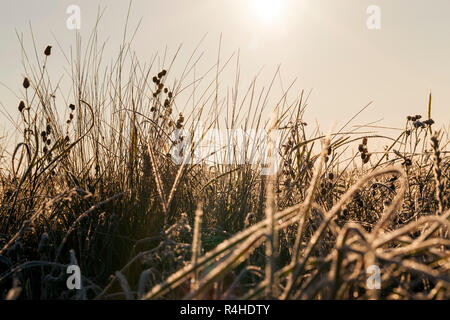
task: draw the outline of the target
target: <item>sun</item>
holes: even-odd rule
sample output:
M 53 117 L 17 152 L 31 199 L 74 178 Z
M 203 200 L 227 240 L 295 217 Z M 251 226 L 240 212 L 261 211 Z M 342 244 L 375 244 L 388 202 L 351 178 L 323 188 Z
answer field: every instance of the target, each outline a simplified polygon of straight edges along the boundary
M 274 22 L 281 19 L 283 8 L 282 0 L 253 0 L 253 9 L 258 18 L 265 22 Z

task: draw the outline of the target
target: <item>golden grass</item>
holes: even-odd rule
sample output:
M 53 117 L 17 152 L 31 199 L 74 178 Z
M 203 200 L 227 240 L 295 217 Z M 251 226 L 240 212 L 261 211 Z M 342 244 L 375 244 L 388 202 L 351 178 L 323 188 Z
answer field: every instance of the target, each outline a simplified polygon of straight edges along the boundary
M 430 94 L 427 120 L 418 115 L 408 117 L 403 131 L 384 152 L 368 151 L 368 143 L 374 139 L 390 138 L 368 132 L 340 130 L 325 137 L 317 130 L 308 136 L 304 116 L 308 100 L 303 93 L 289 104 L 286 91 L 276 105 L 271 105 L 268 98 L 279 69 L 268 88 L 259 90 L 254 80 L 239 100 L 236 92 L 233 99 L 222 98 L 219 88 L 220 75 L 231 58 L 221 65 L 220 61 L 207 73 L 192 83 L 185 84 L 200 56 L 195 50 L 181 75 L 173 75 L 171 71 L 175 59 L 154 71 L 155 65 L 142 65 L 124 40 L 116 61 L 104 69 L 101 46 L 97 44 L 95 29 L 83 53 L 78 42 L 76 58 L 69 60 L 72 98 L 67 98 L 66 118 L 60 120 L 55 95 L 68 96 L 53 84 L 46 68 L 52 57 L 48 48 L 34 63 L 28 58 L 22 38 L 25 79 L 23 83 L 24 97 L 18 102 L 20 119 L 15 125 L 22 140 L 11 151 L 2 150 L 0 208 L 0 294 L 6 299 L 174 299 L 252 299 L 271 298 L 294 299 L 450 299 L 450 242 L 449 238 L 450 194 L 448 135 L 432 127 Z M 261 176 L 261 164 L 252 164 L 249 157 L 257 146 L 244 140 L 245 164 L 190 164 L 187 156 L 194 145 L 184 148 L 183 163 L 174 163 L 167 154 L 180 147 L 182 141 L 172 141 L 171 134 L 182 127 L 191 136 L 198 125 L 206 122 L 205 131 L 225 126 L 217 116 L 220 110 L 227 110 L 225 125 L 229 128 L 275 129 L 283 131 L 282 141 L 270 149 L 281 157 L 280 169 L 275 175 Z M 71 291 L 65 287 L 67 265 L 77 263 L 83 275 L 83 290 Z M 381 271 L 381 289 L 367 288 L 367 267 L 378 265 Z M 189 95 L 190 113 L 184 117 L 180 111 L 181 97 L 188 89 L 199 90 L 201 82 L 204 91 Z M 356 142 L 362 142 L 352 159 L 345 161 L 344 154 Z M 272 121 L 267 123 L 261 114 L 274 111 Z

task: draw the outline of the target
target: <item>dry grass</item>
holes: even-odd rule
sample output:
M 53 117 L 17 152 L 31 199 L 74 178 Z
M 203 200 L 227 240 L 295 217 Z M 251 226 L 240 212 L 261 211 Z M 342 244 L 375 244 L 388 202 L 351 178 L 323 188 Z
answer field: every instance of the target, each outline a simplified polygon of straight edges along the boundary
M 52 83 L 46 68 L 52 58 L 47 49 L 32 62 L 23 48 L 24 74 L 23 97 L 19 105 L 20 122 L 14 123 L 22 140 L 12 151 L 2 150 L 0 177 L 0 293 L 2 298 L 37 299 L 166 299 L 170 298 L 209 299 L 256 299 L 280 297 L 286 299 L 450 299 L 449 221 L 450 192 L 448 137 L 444 131 L 436 131 L 431 120 L 431 95 L 428 119 L 409 115 L 405 128 L 386 150 L 378 153 L 368 149 L 371 140 L 385 137 L 356 130 L 345 132 L 346 127 L 324 138 L 318 129 L 308 137 L 303 118 L 309 101 L 303 93 L 290 104 L 287 90 L 276 105 L 269 104 L 271 89 L 279 74 L 278 70 L 268 88 L 257 89 L 256 80 L 238 96 L 239 72 L 236 77 L 236 84 L 229 96 L 222 97 L 219 87 L 221 73 L 231 60 L 219 61 L 207 73 L 189 82 L 201 55 L 194 51 L 182 74 L 172 75 L 173 60 L 155 58 L 151 65 L 142 65 L 124 40 L 116 60 L 107 66 L 102 59 L 103 47 L 98 44 L 95 29 L 83 53 L 80 42 L 69 60 L 68 74 L 73 83 L 69 94 Z M 200 123 L 207 128 L 281 129 L 284 133 L 281 143 L 272 147 L 280 152 L 281 168 L 275 176 L 261 176 L 259 166 L 249 164 L 249 156 L 255 146 L 246 140 L 243 146 L 247 153 L 246 164 L 215 165 L 175 163 L 166 155 L 180 146 L 180 141 L 172 141 L 171 133 L 179 127 L 191 134 Z M 83 275 L 83 289 L 73 291 L 66 289 L 66 268 L 68 264 L 79 264 Z M 372 291 L 366 287 L 367 267 L 378 264 L 382 274 L 381 289 Z M 67 106 L 63 121 L 59 115 L 55 95 L 65 96 Z M 183 116 L 180 96 L 189 91 L 189 114 Z M 358 151 L 350 161 L 343 159 L 346 149 L 359 142 Z M 267 124 L 261 114 L 274 112 L 272 122 Z M 226 110 L 225 124 L 217 118 L 220 110 Z

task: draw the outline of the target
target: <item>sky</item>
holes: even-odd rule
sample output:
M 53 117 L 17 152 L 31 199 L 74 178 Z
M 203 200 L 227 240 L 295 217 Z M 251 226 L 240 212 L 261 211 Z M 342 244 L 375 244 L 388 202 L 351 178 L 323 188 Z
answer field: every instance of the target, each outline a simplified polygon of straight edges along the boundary
M 150 60 L 155 53 L 165 51 L 174 54 L 179 45 L 184 44 L 178 60 L 186 61 L 200 40 L 207 34 L 202 44 L 204 70 L 208 69 L 217 59 L 219 40 L 222 34 L 221 54 L 224 58 L 239 50 L 242 89 L 246 89 L 255 75 L 261 70 L 260 80 L 268 84 L 280 64 L 284 87 L 296 79 L 294 92 L 297 96 L 301 89 L 312 90 L 305 120 L 319 123 L 324 132 L 344 123 L 370 101 L 374 103 L 355 120 L 355 125 L 383 119 L 379 125 L 401 128 L 407 115 L 426 114 L 429 91 L 433 94 L 433 117 L 438 126 L 448 126 L 450 117 L 450 1 L 446 0 L 253 0 L 133 0 L 130 23 L 134 27 L 142 17 L 142 23 L 132 46 L 142 61 Z M 86 38 L 94 25 L 99 7 L 106 9 L 100 25 L 100 37 L 108 38 L 107 53 L 116 54 L 122 38 L 128 4 L 128 0 L 39 0 L 0 0 L 0 102 L 9 113 L 15 114 L 18 100 L 8 88 L 19 94 L 24 74 L 21 64 L 19 43 L 16 36 L 16 31 L 29 38 L 29 23 L 31 23 L 38 47 L 43 48 L 57 39 L 66 50 L 75 43 L 75 31 L 67 28 L 66 23 L 69 16 L 66 11 L 69 6 L 76 5 L 81 9 L 81 35 Z M 380 9 L 380 29 L 369 29 L 367 23 L 371 15 L 366 9 L 374 5 Z M 63 70 L 55 67 L 66 64 L 62 54 L 55 49 L 52 62 L 57 74 L 64 74 Z M 7 134 L 10 129 L 7 118 L 0 113 L 0 134 Z M 223 81 L 231 87 L 235 77 L 230 72 Z

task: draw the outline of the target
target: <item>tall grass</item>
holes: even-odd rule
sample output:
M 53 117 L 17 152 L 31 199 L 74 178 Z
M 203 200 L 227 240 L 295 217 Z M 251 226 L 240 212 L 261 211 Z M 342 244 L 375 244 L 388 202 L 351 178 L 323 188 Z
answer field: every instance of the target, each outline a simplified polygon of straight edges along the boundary
M 0 288 L 3 299 L 166 299 L 170 298 L 297 299 L 446 299 L 450 298 L 449 255 L 449 180 L 448 133 L 434 129 L 431 114 L 431 94 L 427 120 L 418 115 L 408 116 L 405 127 L 395 140 L 380 134 L 344 127 L 326 137 L 317 129 L 308 134 L 304 118 L 310 97 L 304 92 L 292 100 L 292 85 L 278 97 L 273 97 L 273 86 L 279 76 L 278 69 L 268 87 L 257 87 L 257 77 L 241 92 L 237 66 L 235 83 L 229 95 L 220 89 L 221 75 L 234 58 L 221 59 L 204 74 L 190 82 L 202 55 L 196 48 L 181 74 L 172 74 L 179 50 L 173 58 L 155 57 L 150 64 L 142 64 L 130 48 L 134 34 L 125 33 L 116 59 L 109 64 L 103 62 L 104 45 L 98 42 L 96 25 L 83 51 L 79 37 L 74 50 L 67 54 L 67 76 L 72 82 L 71 91 L 64 92 L 47 71 L 53 56 L 33 42 L 36 54 L 32 60 L 20 35 L 25 78 L 18 112 L 20 119 L 15 125 L 21 141 L 9 151 L 2 149 L 0 208 Z M 262 129 L 282 131 L 282 141 L 272 141 L 270 151 L 280 153 L 280 169 L 274 175 L 261 175 L 262 163 L 252 163 L 253 156 L 260 146 L 254 141 L 229 142 L 229 149 L 244 149 L 244 163 L 222 161 L 190 163 L 189 156 L 196 147 L 173 139 L 174 130 L 183 129 L 188 139 L 200 125 L 204 136 L 213 129 Z M 66 268 L 70 263 L 80 266 L 83 276 L 83 290 L 73 291 L 66 289 Z M 372 264 L 381 267 L 381 289 L 367 288 L 367 270 Z M 392 144 L 382 152 L 369 151 L 370 141 L 389 138 Z M 344 157 L 359 141 L 358 150 L 350 160 Z M 176 149 L 183 161 L 175 163 L 169 155 Z M 62 97 L 66 106 L 62 115 L 58 97 Z M 263 114 L 274 114 L 270 122 Z

